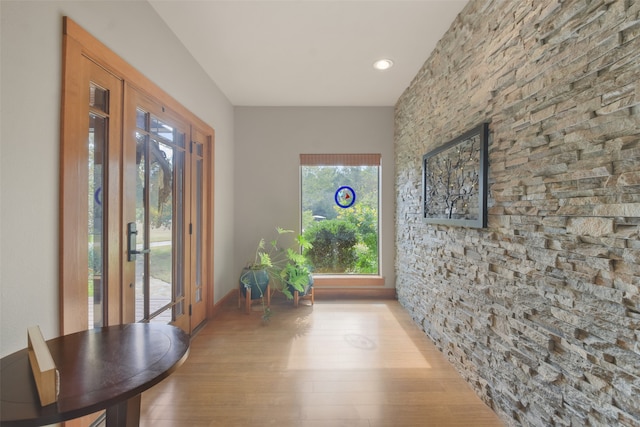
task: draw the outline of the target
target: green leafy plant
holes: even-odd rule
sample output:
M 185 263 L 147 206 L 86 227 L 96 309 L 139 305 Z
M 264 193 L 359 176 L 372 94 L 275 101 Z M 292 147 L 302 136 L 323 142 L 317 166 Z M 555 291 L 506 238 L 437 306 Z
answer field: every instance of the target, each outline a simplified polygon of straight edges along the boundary
M 306 291 L 307 287 L 312 283 L 311 278 L 312 272 L 306 257 L 302 254 L 291 249 L 287 249 L 287 261 L 281 272 L 281 287 L 278 289 L 289 299 L 293 299 L 292 289 L 296 290 L 302 294 Z M 299 234 L 297 241 L 301 248 L 306 249 L 310 248 L 311 244 L 305 240 L 303 236 Z
M 288 284 L 298 291 L 303 292 L 311 277 L 311 271 L 305 256 L 297 250 L 282 247 L 279 240 L 283 235 L 293 233 L 295 231 L 276 227 L 277 234 L 275 239 L 268 241 L 264 238 L 260 239 L 256 248 L 253 260 L 249 261 L 245 267 L 248 272 L 241 275 L 240 282 L 247 288 L 251 287 L 251 278 L 255 278 L 258 271 L 265 271 L 269 278 L 269 282 L 273 291 L 280 291 L 289 299 L 294 298 Z M 297 235 L 295 241 L 302 250 L 310 249 L 311 245 L 302 235 Z M 271 310 L 266 306 L 262 297 L 263 311 L 263 320 L 267 321 L 272 315 Z

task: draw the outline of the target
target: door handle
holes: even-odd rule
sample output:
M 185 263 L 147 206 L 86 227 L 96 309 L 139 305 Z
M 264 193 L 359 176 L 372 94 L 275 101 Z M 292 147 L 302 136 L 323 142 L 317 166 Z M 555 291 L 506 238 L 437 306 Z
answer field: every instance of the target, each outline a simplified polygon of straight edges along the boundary
M 135 222 L 131 222 L 127 224 L 127 234 L 128 238 L 127 239 L 128 244 L 127 247 L 127 261 L 131 262 L 136 260 L 136 254 L 143 254 L 150 253 L 150 249 L 136 250 L 136 240 L 138 232 L 137 227 Z

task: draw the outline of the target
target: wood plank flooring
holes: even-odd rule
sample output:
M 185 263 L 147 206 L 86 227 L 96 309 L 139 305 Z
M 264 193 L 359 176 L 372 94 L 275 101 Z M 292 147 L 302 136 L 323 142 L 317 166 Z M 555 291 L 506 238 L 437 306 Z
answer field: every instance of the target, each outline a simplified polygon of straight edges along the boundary
M 413 322 L 397 301 L 317 301 L 313 307 L 305 300 L 296 310 L 289 301 L 275 301 L 272 306 L 274 314 L 268 325 L 261 325 L 259 305 L 247 316 L 234 305 L 227 306 L 194 337 L 188 359 L 180 369 L 142 396 L 141 427 L 199 426 L 358 427 L 451 426 L 503 426 L 500 420 L 476 395 Z

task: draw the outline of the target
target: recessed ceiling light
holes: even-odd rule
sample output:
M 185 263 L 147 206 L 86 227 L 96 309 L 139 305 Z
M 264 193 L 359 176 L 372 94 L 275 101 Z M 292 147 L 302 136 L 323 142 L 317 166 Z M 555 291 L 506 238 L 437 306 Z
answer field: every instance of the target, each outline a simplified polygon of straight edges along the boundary
M 389 59 L 381 59 L 375 62 L 374 61 L 373 67 L 377 70 L 386 70 L 390 68 L 394 65 L 393 61 Z

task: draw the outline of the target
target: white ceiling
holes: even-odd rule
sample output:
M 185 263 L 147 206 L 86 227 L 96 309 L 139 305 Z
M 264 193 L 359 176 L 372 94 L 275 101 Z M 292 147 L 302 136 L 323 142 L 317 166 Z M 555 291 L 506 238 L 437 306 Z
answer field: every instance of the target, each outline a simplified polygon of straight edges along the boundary
M 168 0 L 148 0 L 151 5 L 235 106 L 393 106 L 429 56 L 436 44 L 468 1 L 466 0 Z M 372 69 L 373 62 L 381 58 L 391 58 L 395 64 L 393 68 L 383 72 Z

